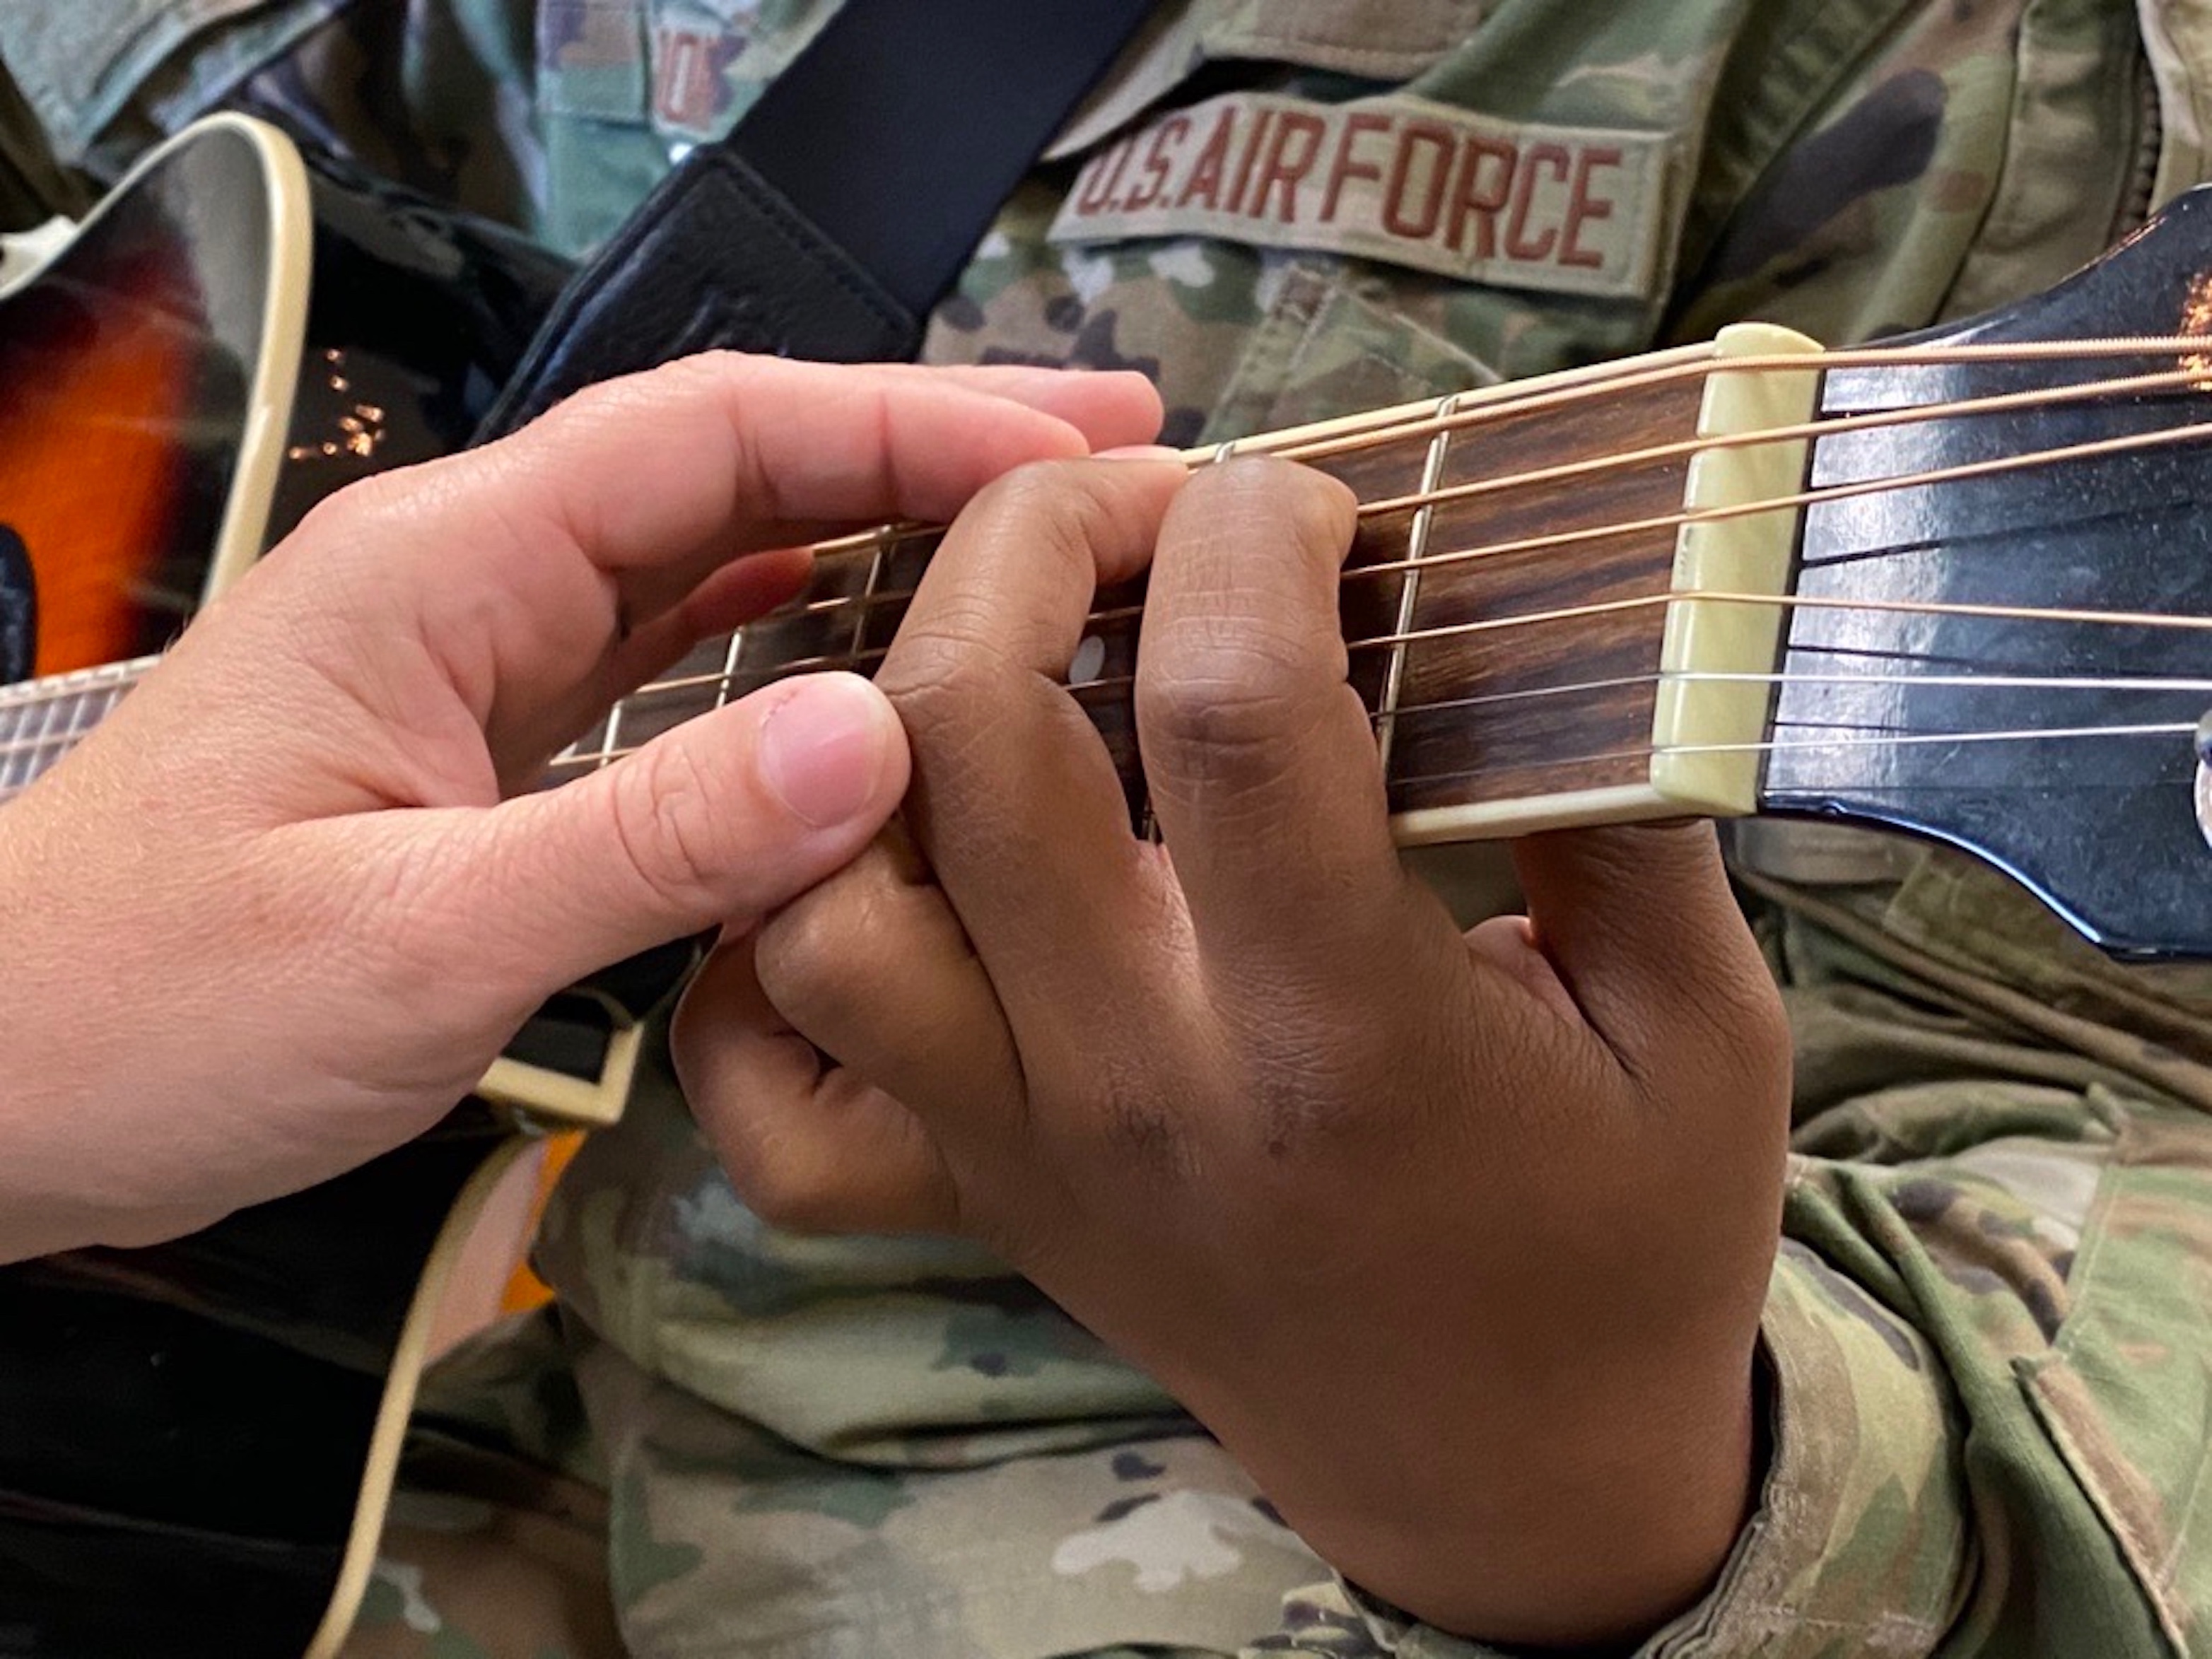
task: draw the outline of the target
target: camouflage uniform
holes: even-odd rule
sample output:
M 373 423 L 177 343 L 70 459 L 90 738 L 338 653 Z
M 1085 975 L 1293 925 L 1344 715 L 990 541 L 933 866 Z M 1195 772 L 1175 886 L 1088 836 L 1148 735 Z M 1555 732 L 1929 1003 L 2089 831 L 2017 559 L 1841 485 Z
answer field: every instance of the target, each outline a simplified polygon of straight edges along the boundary
M 2050 285 L 2212 167 L 2212 22 L 2174 0 L 1194 0 L 1168 9 L 1009 205 L 928 331 L 928 358 L 1139 367 L 1162 384 L 1176 441 L 1210 440 L 1620 355 L 1759 315 L 1843 343 L 1965 313 Z M 1708 1600 L 1647 1644 L 1647 1653 L 2141 1655 L 2186 1652 L 2212 1604 L 2212 972 L 2114 968 L 1990 872 L 1936 851 L 1750 833 L 1738 855 L 1798 1033 L 1796 1152 L 1763 1336 L 1771 1382 L 1771 1463 L 1760 1504 Z M 442 1378 L 422 1484 L 393 1526 L 357 1649 L 370 1654 L 599 1653 L 778 1655 L 780 1659 L 1149 1651 L 1478 1654 L 1333 1586 L 1236 1468 L 1158 1391 L 988 1258 L 943 1242 L 793 1239 L 744 1212 L 665 1079 L 578 1159 L 547 1221 L 539 1255 L 564 1310 L 482 1346 Z M 67 161 L 110 171 L 149 134 L 224 98 L 275 114 L 574 249 L 601 238 L 684 145 L 726 128 L 833 9 L 828 0 L 416 0 L 335 15 L 325 0 L 85 0 L 0 25 L 0 46 Z M 528 1501 L 483 1503 L 459 1448 L 491 1437 L 513 1447 Z

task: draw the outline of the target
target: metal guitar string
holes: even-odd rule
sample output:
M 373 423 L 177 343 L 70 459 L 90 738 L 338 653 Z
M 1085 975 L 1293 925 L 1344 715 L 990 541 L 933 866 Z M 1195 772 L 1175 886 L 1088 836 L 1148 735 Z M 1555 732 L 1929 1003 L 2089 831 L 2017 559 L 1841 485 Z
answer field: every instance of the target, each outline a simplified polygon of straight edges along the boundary
M 1615 761 L 1638 761 L 1663 755 L 1751 754 L 1907 745 L 2011 743 L 2031 741 L 2180 736 L 2197 733 L 2200 722 L 2193 720 L 2181 722 L 2061 727 L 2032 727 L 1998 731 L 1917 732 L 1796 739 L 1783 738 L 1738 743 L 1657 744 L 1566 758 L 1547 765 L 1582 766 Z M 1410 775 L 1393 775 L 1389 781 L 1396 786 L 1448 783 L 1483 775 L 1485 768 L 1471 767 Z

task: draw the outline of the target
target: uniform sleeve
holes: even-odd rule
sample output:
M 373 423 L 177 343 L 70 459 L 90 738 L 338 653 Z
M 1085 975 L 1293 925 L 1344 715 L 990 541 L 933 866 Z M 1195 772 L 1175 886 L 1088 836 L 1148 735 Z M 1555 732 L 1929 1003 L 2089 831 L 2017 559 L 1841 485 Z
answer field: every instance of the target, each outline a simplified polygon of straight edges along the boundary
M 1958 1455 L 1962 1430 L 1929 1343 L 1802 1245 L 1786 1240 L 1773 1273 L 1761 1334 L 1769 1389 L 1770 1458 L 1759 1502 L 1707 1598 L 1643 1644 L 1638 1659 L 1692 1659 L 1755 1652 L 1778 1659 L 1878 1653 L 1894 1659 L 1929 1653 L 1950 1625 L 1967 1558 L 1966 1504 Z M 1286 1601 L 1282 1632 L 1248 1650 L 1248 1659 L 1285 1652 L 1328 1654 L 1335 1659 L 1513 1659 L 1504 1650 L 1430 1630 L 1339 1583 L 1319 1587 Z

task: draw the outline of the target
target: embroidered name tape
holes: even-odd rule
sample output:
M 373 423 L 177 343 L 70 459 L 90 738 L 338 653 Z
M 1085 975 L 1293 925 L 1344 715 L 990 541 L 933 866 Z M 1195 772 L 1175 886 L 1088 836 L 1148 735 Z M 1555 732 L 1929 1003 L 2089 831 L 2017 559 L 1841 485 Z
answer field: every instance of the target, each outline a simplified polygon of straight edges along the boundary
M 1650 297 L 1662 280 L 1666 141 L 1651 134 L 1504 122 L 1406 96 L 1331 105 L 1267 94 L 1236 93 L 1166 114 L 1094 155 L 1082 170 L 1048 234 L 1059 244 L 1190 235 L 1361 256 L 1488 284 L 1613 297 Z

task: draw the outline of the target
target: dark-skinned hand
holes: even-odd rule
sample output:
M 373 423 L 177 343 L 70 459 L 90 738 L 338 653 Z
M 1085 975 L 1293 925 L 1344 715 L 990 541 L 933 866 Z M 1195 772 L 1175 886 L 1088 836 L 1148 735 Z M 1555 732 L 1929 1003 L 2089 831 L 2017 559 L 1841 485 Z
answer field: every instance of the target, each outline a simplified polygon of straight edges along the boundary
M 1334 596 L 1354 518 L 1341 486 L 1280 461 L 1239 461 L 1186 478 L 1180 462 L 1139 459 L 1028 467 L 983 492 L 945 540 L 878 678 L 909 733 L 915 775 L 901 829 L 758 928 L 733 927 L 688 996 L 677 1030 L 682 1077 L 740 1191 L 769 1219 L 807 1229 L 946 1231 L 982 1241 L 1176 1394 L 1238 1455 L 1292 1525 L 1354 1583 L 1440 1627 L 1508 1644 L 1633 1640 L 1705 1592 L 1743 1522 L 1754 1480 L 1753 1348 L 1778 1224 L 1790 1050 L 1776 996 L 1703 824 L 1552 833 L 1516 848 L 1530 914 L 1462 932 L 1395 854 L 1370 721 L 1348 680 Z M 1164 845 L 1136 837 L 1107 750 L 1063 681 L 1097 589 L 1151 563 L 1135 696 L 1139 736 Z

